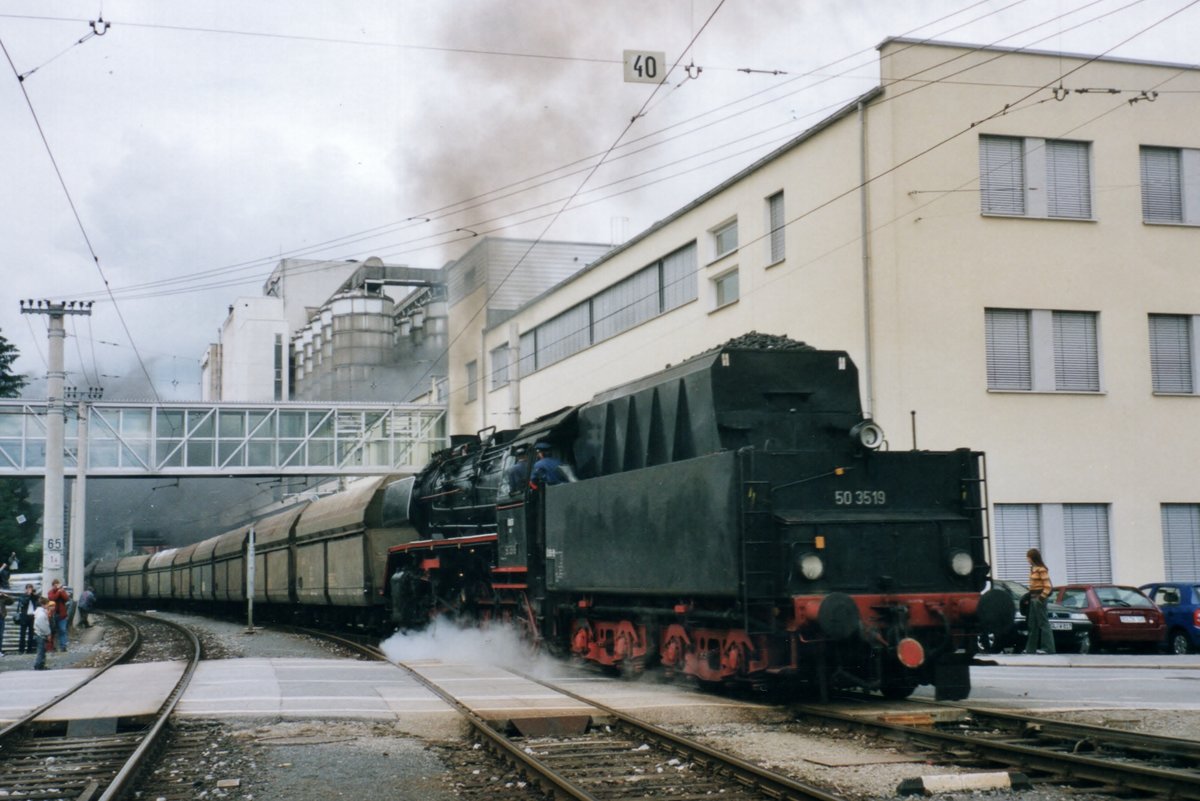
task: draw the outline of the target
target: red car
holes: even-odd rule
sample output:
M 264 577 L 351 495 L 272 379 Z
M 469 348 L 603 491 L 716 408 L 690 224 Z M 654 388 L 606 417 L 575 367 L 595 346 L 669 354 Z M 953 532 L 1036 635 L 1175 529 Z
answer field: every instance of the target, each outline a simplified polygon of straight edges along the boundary
M 1094 649 L 1125 647 L 1149 652 L 1158 650 L 1165 637 L 1165 620 L 1162 612 L 1151 600 L 1135 587 L 1110 584 L 1076 584 L 1056 588 L 1054 597 L 1061 606 L 1084 612 L 1093 624 L 1091 635 Z

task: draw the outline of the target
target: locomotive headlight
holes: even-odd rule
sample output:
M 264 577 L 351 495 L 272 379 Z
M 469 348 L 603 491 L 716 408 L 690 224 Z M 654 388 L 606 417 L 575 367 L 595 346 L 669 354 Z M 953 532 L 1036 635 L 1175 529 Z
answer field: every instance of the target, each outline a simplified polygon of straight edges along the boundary
M 799 556 L 797 563 L 800 572 L 805 579 L 812 581 L 818 580 L 823 576 L 824 568 L 823 561 L 819 555 L 809 552 Z
M 970 575 L 974 567 L 974 563 L 972 557 L 966 551 L 956 551 L 951 555 L 950 565 L 953 572 L 958 575 L 965 577 Z
M 884 434 L 881 427 L 871 420 L 864 420 L 854 426 L 850 431 L 850 437 L 859 443 L 862 447 L 873 450 L 879 448 L 882 444 L 884 440 Z

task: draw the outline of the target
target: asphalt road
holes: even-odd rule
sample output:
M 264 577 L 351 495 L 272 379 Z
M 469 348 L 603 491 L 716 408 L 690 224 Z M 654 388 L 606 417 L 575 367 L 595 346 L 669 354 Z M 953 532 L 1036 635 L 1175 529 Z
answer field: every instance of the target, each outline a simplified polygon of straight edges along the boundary
M 1120 708 L 1200 711 L 1200 656 L 1085 655 L 1049 656 L 1006 655 L 982 658 L 978 661 L 990 663 L 971 666 L 972 689 L 969 704 L 984 703 L 1004 708 L 1037 709 L 1105 709 Z M 932 688 L 922 686 L 913 697 L 933 698 Z

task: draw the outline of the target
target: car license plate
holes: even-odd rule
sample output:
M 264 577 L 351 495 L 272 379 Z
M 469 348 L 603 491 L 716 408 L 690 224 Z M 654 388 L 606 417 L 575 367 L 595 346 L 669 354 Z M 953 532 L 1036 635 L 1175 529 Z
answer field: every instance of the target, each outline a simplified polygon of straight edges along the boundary
M 1121 615 L 1119 619 L 1124 623 L 1146 623 L 1146 618 L 1141 615 Z
M 1051 621 L 1050 624 L 1052 630 L 1064 630 L 1068 631 L 1072 629 L 1072 623 L 1065 621 Z

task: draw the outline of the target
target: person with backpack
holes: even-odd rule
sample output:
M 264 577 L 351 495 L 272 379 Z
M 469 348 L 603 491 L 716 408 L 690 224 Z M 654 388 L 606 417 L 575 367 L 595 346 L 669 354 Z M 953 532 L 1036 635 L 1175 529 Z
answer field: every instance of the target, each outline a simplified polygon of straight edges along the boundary
M 90 628 L 89 614 L 94 608 L 96 601 L 96 597 L 91 586 L 86 586 L 82 594 L 81 594 L 77 605 L 80 621 L 79 625 L 83 628 Z
M 34 618 L 38 603 L 38 597 L 33 584 L 26 584 L 24 592 L 17 601 L 18 647 L 18 653 L 23 654 L 35 653 L 36 645 L 34 631 Z

